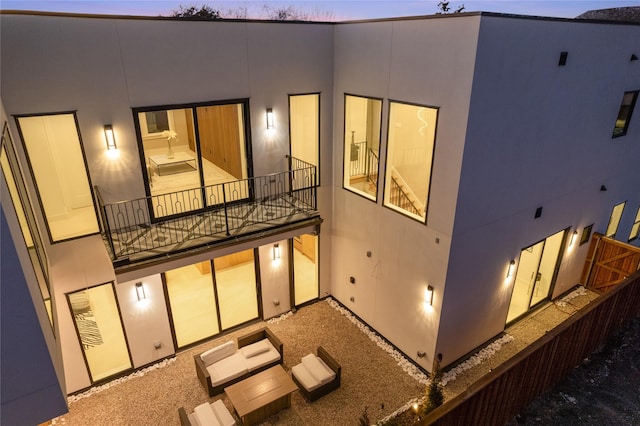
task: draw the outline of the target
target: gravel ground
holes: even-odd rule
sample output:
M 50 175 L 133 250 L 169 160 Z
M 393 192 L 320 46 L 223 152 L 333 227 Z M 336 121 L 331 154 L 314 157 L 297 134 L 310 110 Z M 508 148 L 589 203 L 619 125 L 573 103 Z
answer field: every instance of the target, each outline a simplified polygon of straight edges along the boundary
M 267 325 L 284 344 L 284 367 L 287 372 L 305 355 L 316 350 L 317 346 L 323 346 L 342 366 L 341 388 L 309 404 L 297 391 L 292 394 L 292 406 L 267 419 L 262 425 L 295 426 L 356 425 L 366 406 L 370 421 L 377 422 L 393 413 L 412 399 L 422 396 L 424 387 L 401 367 L 396 360 L 374 342 L 355 324 L 328 303 L 321 301 L 303 308 L 279 322 L 258 323 L 181 353 L 160 367 L 133 374 L 125 380 L 111 382 L 106 389 L 89 391 L 90 396 L 81 398 L 71 403 L 69 413 L 54 420 L 54 425 L 79 426 L 130 426 L 145 425 L 164 426 L 179 425 L 178 408 L 183 406 L 189 413 L 200 403 L 221 399 L 232 413 L 233 409 L 224 392 L 210 399 L 196 377 L 193 355 Z

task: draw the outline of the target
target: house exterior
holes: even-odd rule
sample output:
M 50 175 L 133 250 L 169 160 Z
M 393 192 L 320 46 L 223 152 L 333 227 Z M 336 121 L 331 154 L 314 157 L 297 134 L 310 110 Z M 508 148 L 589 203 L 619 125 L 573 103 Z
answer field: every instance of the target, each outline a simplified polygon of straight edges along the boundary
M 64 396 L 157 361 L 249 321 L 271 318 L 330 294 L 428 372 L 439 353 L 446 367 L 505 330 L 504 326 L 580 284 L 590 235 L 596 231 L 637 246 L 640 223 L 640 125 L 633 111 L 640 88 L 640 25 L 478 13 L 339 23 L 239 21 L 192 22 L 171 19 L 2 12 L 0 16 L 3 143 L 2 206 L 2 422 L 20 419 L 42 422 L 66 411 Z M 180 303 L 203 307 L 212 326 L 198 334 L 178 312 Z M 111 338 L 99 315 L 108 315 L 114 322 L 119 364 L 103 367 L 100 350 Z M 227 269 L 242 265 L 243 298 L 235 299 L 227 293 Z M 196 269 L 209 280 L 204 301 L 185 268 Z M 34 372 L 34 380 L 7 374 L 8 369 Z M 24 321 L 13 322 L 13 312 L 20 312 Z

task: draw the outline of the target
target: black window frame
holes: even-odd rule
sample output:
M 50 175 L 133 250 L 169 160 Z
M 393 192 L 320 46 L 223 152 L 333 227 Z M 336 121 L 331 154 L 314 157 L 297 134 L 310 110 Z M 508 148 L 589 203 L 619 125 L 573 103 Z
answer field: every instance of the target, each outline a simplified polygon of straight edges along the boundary
M 628 91 L 624 92 L 622 100 L 614 126 L 612 138 L 620 137 L 626 135 L 628 130 L 633 111 L 638 97 L 639 89 L 634 91 Z M 631 94 L 632 96 L 631 102 L 629 104 L 625 104 L 625 98 Z M 618 127 L 618 122 L 622 120 L 624 121 L 622 127 Z

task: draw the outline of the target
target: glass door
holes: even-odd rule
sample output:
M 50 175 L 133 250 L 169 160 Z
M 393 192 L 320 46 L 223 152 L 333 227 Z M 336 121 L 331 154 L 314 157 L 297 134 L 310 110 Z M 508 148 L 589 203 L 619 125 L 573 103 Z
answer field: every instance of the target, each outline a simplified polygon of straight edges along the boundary
M 565 229 L 533 245 L 522 250 L 518 264 L 518 269 L 515 276 L 511 300 L 506 322 L 508 323 L 521 316 L 541 302 L 549 298 L 559 267 L 561 250 L 564 245 Z
M 89 371 L 92 383 L 109 377 L 132 368 L 132 364 L 113 285 L 113 282 L 70 293 L 66 295 L 72 314 L 75 326 Z
M 205 261 L 199 263 L 178 268 L 165 272 L 164 277 L 169 304 L 169 308 L 177 347 L 181 348 L 190 344 L 218 334 L 220 330 L 218 322 L 216 298 L 214 291 L 213 280 L 211 269 L 211 261 Z
M 216 288 L 219 304 L 219 312 L 222 330 L 224 330 L 259 317 L 259 312 L 256 277 L 256 264 L 254 260 L 254 250 L 250 249 L 214 259 Z
M 246 148 L 244 114 L 244 105 L 238 102 L 237 104 L 215 105 L 204 106 L 196 108 L 199 142 L 201 150 L 201 160 L 204 183 L 206 187 L 206 206 L 214 206 L 226 202 L 244 199 L 249 197 Z
M 190 108 L 139 112 L 138 117 L 142 141 L 141 154 L 144 159 L 148 185 L 148 192 L 151 197 L 151 203 L 154 217 L 158 218 L 187 212 L 203 208 L 198 162 L 199 152 L 195 139 L 193 115 Z
M 294 306 L 298 306 L 304 303 L 319 297 L 318 270 L 318 236 L 309 234 L 303 234 L 293 239 L 293 292 Z

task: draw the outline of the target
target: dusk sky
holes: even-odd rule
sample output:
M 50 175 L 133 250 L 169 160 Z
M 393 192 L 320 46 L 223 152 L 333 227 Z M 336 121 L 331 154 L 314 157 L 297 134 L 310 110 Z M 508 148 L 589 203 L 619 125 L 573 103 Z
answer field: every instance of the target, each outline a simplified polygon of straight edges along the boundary
M 59 12 L 69 12 L 97 14 L 140 15 L 150 16 L 169 15 L 181 5 L 185 6 L 206 4 L 223 11 L 246 7 L 250 18 L 261 18 L 263 14 L 263 5 L 267 4 L 272 8 L 285 7 L 291 5 L 300 10 L 331 20 L 367 19 L 434 14 L 437 10 L 438 0 L 407 1 L 365 0 L 338 1 L 326 0 L 286 1 L 279 0 L 243 1 L 214 1 L 132 0 L 86 1 L 82 0 L 62 1 L 42 0 L 38 1 L 24 0 L 0 0 L 0 9 L 5 10 L 25 10 Z M 589 1 L 579 0 L 511 1 L 502 0 L 486 1 L 475 0 L 457 1 L 451 0 L 450 5 L 453 8 L 463 4 L 466 12 L 477 11 L 484 11 L 544 16 L 572 18 L 588 10 L 628 6 L 640 6 L 640 1 L 629 0 L 625 1 L 609 0 Z

